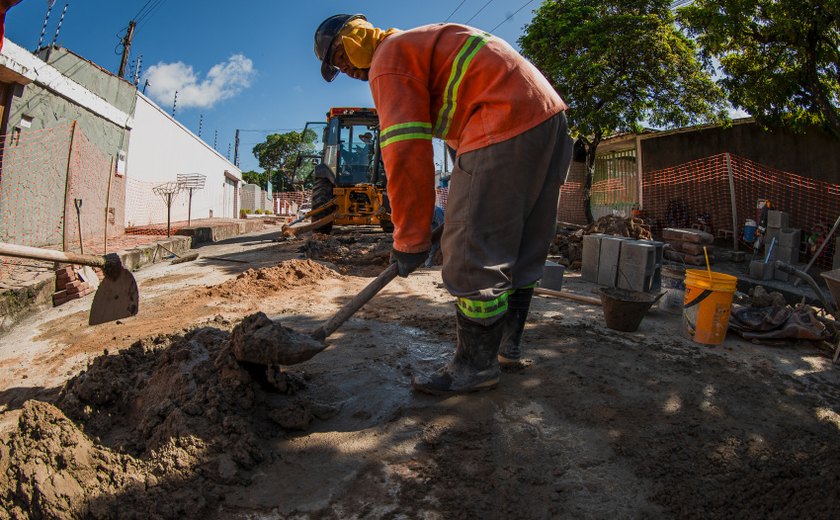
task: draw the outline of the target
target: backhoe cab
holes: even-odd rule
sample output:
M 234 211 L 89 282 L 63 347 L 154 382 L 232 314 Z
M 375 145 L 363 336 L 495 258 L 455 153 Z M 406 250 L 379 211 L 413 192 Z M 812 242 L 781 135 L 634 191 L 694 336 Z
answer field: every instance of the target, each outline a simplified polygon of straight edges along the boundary
M 310 151 L 301 151 L 296 163 L 295 178 L 304 178 L 311 174 L 314 178 L 311 210 L 303 217 L 310 219 L 311 223 L 286 228 L 292 234 L 312 229 L 317 232 L 330 233 L 333 225 L 379 225 L 386 233 L 393 230 L 386 190 L 386 177 L 380 154 L 379 143 L 379 122 L 376 110 L 369 108 L 330 108 L 326 122 L 307 122 L 303 134 L 318 136 L 318 141 L 304 145 Z

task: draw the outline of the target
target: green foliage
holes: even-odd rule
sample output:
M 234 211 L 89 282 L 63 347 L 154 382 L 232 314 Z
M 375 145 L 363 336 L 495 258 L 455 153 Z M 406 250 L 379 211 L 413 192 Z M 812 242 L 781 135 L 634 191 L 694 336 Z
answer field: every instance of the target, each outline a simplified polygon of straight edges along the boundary
M 264 168 L 268 174 L 265 178 L 270 178 L 274 189 L 278 191 L 291 191 L 293 187 L 293 174 L 295 165 L 300 149 L 310 143 L 314 142 L 317 138 L 312 130 L 305 132 L 292 131 L 280 134 L 271 134 L 267 136 L 265 141 L 254 146 L 252 152 L 258 160 L 260 167 Z
M 571 126 L 585 138 L 598 135 L 607 136 L 615 132 L 638 130 L 642 121 L 647 121 L 658 127 L 682 126 L 723 117 L 723 95 L 698 59 L 694 44 L 676 28 L 668 0 L 603 1 L 593 0 L 548 0 L 543 3 L 520 40 L 524 54 L 541 70 L 570 105 L 569 117 Z
M 725 98 L 698 57 L 694 43 L 675 26 L 669 0 L 544 0 L 519 41 L 523 54 L 536 65 L 570 106 L 567 114 L 572 132 L 581 138 L 586 147 L 588 172 L 584 196 L 587 219 L 591 221 L 588 190 L 591 185 L 597 146 L 603 138 L 621 131 L 640 131 L 643 121 L 658 127 L 678 127 L 701 122 L 725 120 Z
M 251 214 L 252 212 L 252 210 L 250 209 L 243 209 L 242 211 L 246 214 Z
M 251 184 L 258 185 L 264 188 L 265 184 L 265 179 L 266 177 L 264 173 L 253 171 L 242 172 L 242 176 L 244 183 Z
M 707 60 L 718 59 L 725 75 L 719 80 L 734 106 L 744 109 L 765 126 L 782 126 L 800 131 L 811 125 L 821 125 L 840 136 L 840 2 L 820 0 L 696 0 L 693 4 L 679 10 L 679 18 L 702 47 Z

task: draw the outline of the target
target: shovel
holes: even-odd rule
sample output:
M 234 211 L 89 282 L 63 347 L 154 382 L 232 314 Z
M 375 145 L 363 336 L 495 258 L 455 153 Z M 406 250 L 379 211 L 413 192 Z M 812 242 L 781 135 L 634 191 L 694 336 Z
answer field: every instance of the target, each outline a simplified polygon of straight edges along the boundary
M 380 274 L 341 308 L 324 324 L 307 334 L 295 331 L 282 326 L 279 321 L 269 319 L 265 314 L 259 313 L 248 316 L 241 324 L 234 329 L 231 340 L 233 353 L 238 362 L 260 365 L 291 365 L 307 361 L 326 348 L 325 340 L 396 277 L 398 273 L 397 263 L 392 263 Z M 439 243 L 443 230 L 443 224 L 432 231 L 432 244 Z
M 136 315 L 138 311 L 139 296 L 136 282 L 132 274 L 122 266 L 120 258 L 115 254 L 103 256 L 79 254 L 32 247 L 0 242 L 0 255 L 38 260 L 61 262 L 102 268 L 105 275 L 95 294 L 89 317 L 89 325 L 95 325 Z

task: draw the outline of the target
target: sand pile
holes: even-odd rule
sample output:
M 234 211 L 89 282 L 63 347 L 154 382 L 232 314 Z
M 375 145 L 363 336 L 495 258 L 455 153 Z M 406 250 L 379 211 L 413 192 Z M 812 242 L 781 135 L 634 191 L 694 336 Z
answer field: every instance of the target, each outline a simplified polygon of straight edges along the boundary
M 94 360 L 87 370 L 67 383 L 54 406 L 33 400 L 26 403 L 17 429 L 0 448 L 0 518 L 43 518 L 199 518 L 217 507 L 230 487 L 248 485 L 256 467 L 281 455 L 271 445 L 290 431 L 307 429 L 314 417 L 326 418 L 338 412 L 336 407 L 306 398 L 307 375 L 298 373 L 272 371 L 268 376 L 253 375 L 234 361 L 230 348 L 230 333 L 207 326 L 181 336 L 161 336 L 145 340 L 116 355 L 103 355 Z
M 281 290 L 313 284 L 320 281 L 332 278 L 341 278 L 341 275 L 323 265 L 311 260 L 287 260 L 275 266 L 256 270 L 250 269 L 240 274 L 236 278 L 203 290 L 203 296 L 230 299 L 245 297 L 263 296 Z

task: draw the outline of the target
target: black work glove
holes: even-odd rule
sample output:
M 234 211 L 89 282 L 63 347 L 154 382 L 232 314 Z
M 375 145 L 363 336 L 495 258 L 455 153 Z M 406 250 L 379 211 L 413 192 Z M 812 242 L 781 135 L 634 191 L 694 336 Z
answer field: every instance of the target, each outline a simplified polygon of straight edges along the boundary
M 396 263 L 398 267 L 399 276 L 406 277 L 424 263 L 430 252 L 429 250 L 417 253 L 407 253 L 392 249 L 390 259 L 390 263 Z

